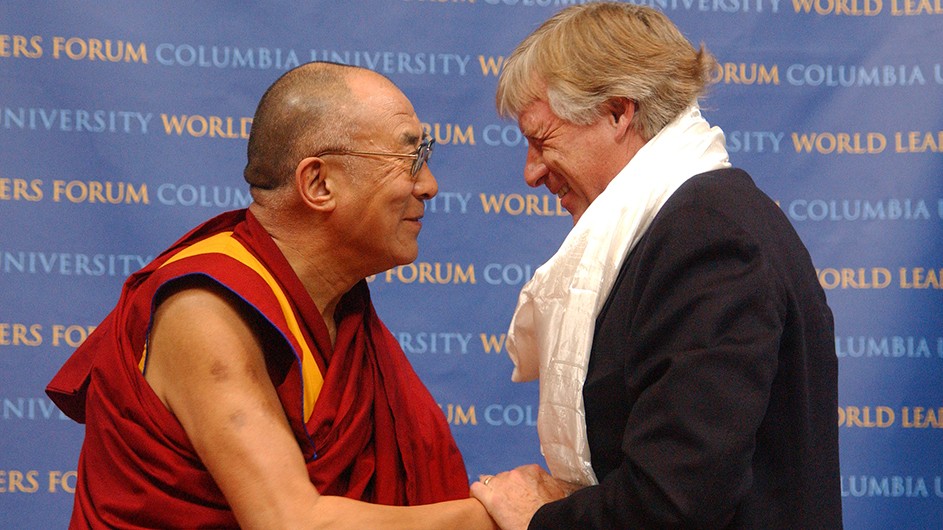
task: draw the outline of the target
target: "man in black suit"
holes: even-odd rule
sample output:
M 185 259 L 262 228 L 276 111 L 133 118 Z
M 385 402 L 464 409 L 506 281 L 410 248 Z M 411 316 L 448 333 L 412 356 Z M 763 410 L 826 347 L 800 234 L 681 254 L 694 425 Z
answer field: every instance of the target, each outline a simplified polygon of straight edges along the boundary
M 533 187 L 546 186 L 573 216 L 574 227 L 559 250 L 523 289 L 509 332 L 508 349 L 515 364 L 514 380 L 540 379 L 539 435 L 551 476 L 534 464 L 479 480 L 471 490 L 503 528 L 789 528 L 842 528 L 837 419 L 837 367 L 832 316 L 808 253 L 786 217 L 743 171 L 730 168 L 722 131 L 706 123 L 696 106 L 716 62 L 704 48 L 694 49 L 669 20 L 656 10 L 629 4 L 602 2 L 565 8 L 524 40 L 505 63 L 497 93 L 498 112 L 516 119 L 529 144 L 523 178 Z

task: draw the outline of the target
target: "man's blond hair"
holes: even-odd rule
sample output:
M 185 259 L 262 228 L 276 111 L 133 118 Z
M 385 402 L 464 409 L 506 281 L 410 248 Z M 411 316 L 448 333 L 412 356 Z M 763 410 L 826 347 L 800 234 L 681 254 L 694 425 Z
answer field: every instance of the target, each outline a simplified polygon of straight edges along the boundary
M 600 2 L 566 8 L 545 22 L 519 45 L 505 62 L 498 84 L 496 100 L 498 111 L 504 117 L 516 118 L 525 107 L 534 101 L 545 98 L 555 114 L 564 120 L 586 125 L 603 114 L 606 102 L 614 98 L 627 98 L 636 102 L 638 111 L 631 125 L 648 141 L 705 91 L 716 62 L 703 45 L 696 50 L 667 17 L 655 9 L 626 3 Z

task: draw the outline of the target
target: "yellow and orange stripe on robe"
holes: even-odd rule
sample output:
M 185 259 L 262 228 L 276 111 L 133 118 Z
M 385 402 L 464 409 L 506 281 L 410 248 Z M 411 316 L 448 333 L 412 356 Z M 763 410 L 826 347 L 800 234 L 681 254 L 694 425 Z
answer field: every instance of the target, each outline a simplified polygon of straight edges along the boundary
M 155 301 L 168 289 L 180 288 L 179 280 L 215 282 L 241 298 L 252 321 L 268 327 L 263 336 L 275 338 L 266 350 L 270 375 L 305 459 L 310 479 L 320 492 L 385 504 L 412 505 L 468 497 L 468 481 L 463 462 L 442 413 L 409 364 L 395 339 L 375 314 L 365 281 L 360 283 L 342 298 L 335 315 L 338 336 L 333 347 L 320 313 L 272 239 L 247 209 L 223 214 L 199 226 L 126 281 L 117 306 L 64 365 L 47 387 L 47 392 L 65 414 L 86 425 L 86 438 L 80 455 L 73 526 L 103 525 L 118 526 L 127 521 L 149 527 L 224 526 L 236 524 L 225 500 L 190 443 L 182 427 L 151 390 L 144 379 L 147 335 Z

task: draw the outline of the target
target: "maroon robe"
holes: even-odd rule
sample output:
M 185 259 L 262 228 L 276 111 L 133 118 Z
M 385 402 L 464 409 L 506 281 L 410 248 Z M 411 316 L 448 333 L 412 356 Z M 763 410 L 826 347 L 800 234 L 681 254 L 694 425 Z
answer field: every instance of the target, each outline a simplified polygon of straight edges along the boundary
M 146 364 L 146 343 L 156 298 L 174 281 L 198 276 L 227 288 L 258 313 L 260 326 L 272 326 L 267 336 L 279 337 L 265 349 L 271 377 L 306 462 L 309 477 L 320 493 L 391 505 L 415 505 L 468 497 L 468 476 L 441 410 L 413 371 L 396 340 L 376 316 L 364 281 L 343 296 L 336 313 L 337 337 L 333 347 L 319 311 L 272 239 L 247 210 L 225 213 L 194 229 L 142 270 L 127 279 L 118 304 L 51 380 L 46 392 L 64 413 L 87 426 L 80 458 L 71 527 L 139 526 L 150 527 L 206 527 L 237 526 L 225 497 L 200 460 L 181 425 L 156 396 L 141 373 Z

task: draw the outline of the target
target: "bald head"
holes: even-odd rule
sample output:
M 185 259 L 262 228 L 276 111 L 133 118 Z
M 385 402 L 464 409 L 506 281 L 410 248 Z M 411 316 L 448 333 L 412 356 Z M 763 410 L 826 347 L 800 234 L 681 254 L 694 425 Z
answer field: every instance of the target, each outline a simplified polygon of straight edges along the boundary
M 254 117 L 247 150 L 248 161 L 244 173 L 245 180 L 254 188 L 271 190 L 289 182 L 297 163 L 302 159 L 322 150 L 344 148 L 349 143 L 351 122 L 357 98 L 350 88 L 349 79 L 355 75 L 370 75 L 382 77 L 375 73 L 361 68 L 330 63 L 319 62 L 302 65 L 287 72 L 271 85 L 261 98 Z

